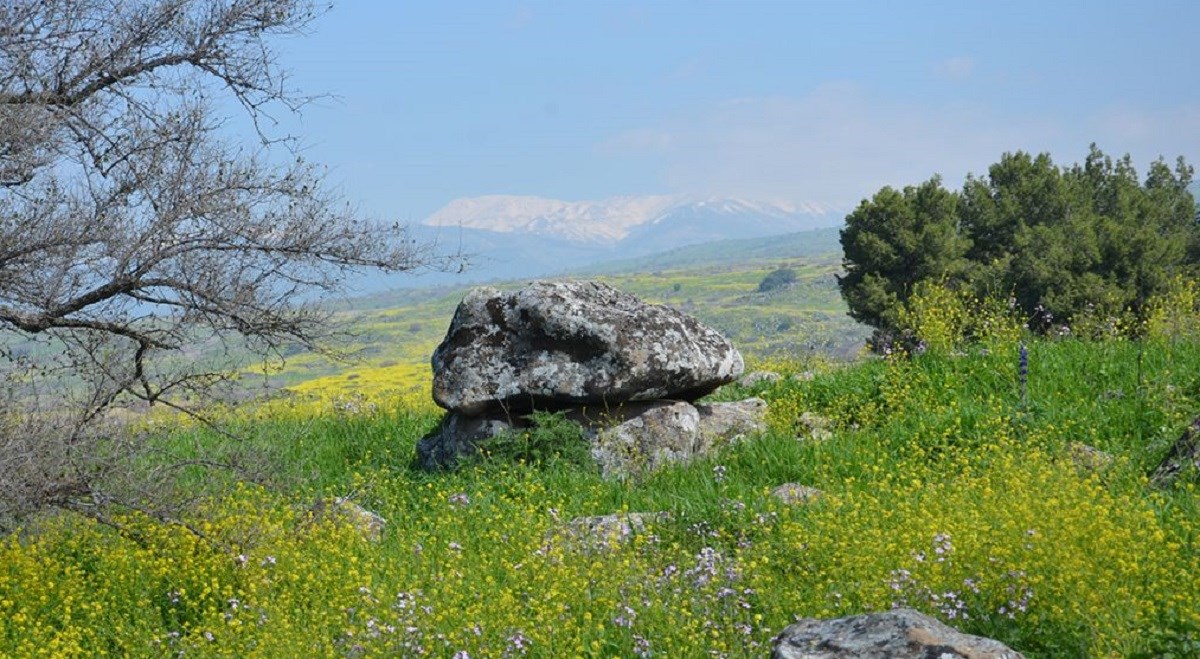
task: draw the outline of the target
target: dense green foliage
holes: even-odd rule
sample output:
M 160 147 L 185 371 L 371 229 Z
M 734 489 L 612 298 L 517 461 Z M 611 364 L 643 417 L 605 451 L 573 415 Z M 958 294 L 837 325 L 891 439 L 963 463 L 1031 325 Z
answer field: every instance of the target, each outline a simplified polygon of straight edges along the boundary
M 869 201 L 865 201 L 849 216 L 842 232 L 845 272 L 837 281 L 853 318 L 875 327 L 890 327 L 895 325 L 895 316 L 917 282 L 940 277 L 961 275 L 966 269 L 964 258 L 968 242 L 959 229 L 956 216 L 958 196 L 943 188 L 939 177 L 935 177 L 925 183 L 899 191 L 887 187 L 880 191 Z
M 485 449 L 474 456 L 475 461 L 490 462 L 502 465 L 525 464 L 541 467 L 553 467 L 561 463 L 585 469 L 596 469 L 596 464 L 590 453 L 590 444 L 581 425 L 565 418 L 565 412 L 535 412 L 526 417 L 532 423 L 528 429 L 512 429 L 489 440 Z
M 796 275 L 795 271 L 789 268 L 780 268 L 770 272 L 759 284 L 758 289 L 759 292 L 769 292 L 787 287 L 796 281 Z
M 1189 190 L 1194 170 L 1180 158 L 1173 169 L 1160 159 L 1152 164 L 1141 182 L 1128 156 L 1115 161 L 1094 146 L 1083 164 L 1059 168 L 1048 155 L 1006 154 L 982 177 L 969 176 L 960 192 L 946 190 L 938 177 L 900 191 L 886 187 L 851 213 L 841 234 L 846 272 L 838 281 L 853 317 L 886 332 L 898 331 L 898 312 L 920 281 L 941 281 L 980 297 L 1009 297 L 1036 331 L 1059 330 L 1081 314 L 1114 314 L 1128 309 L 1139 315 L 1150 296 L 1163 292 L 1176 275 L 1195 276 L 1200 256 L 1200 228 L 1196 221 L 1196 204 Z

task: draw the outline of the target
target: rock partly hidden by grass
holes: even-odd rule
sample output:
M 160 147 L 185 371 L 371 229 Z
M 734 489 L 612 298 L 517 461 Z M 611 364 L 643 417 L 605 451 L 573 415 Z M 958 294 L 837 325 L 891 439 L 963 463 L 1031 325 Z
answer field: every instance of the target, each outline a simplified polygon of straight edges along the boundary
M 485 459 L 451 473 L 428 473 L 411 467 L 416 440 L 438 423 L 436 414 L 399 405 L 339 409 L 316 416 L 286 407 L 245 424 L 246 443 L 224 448 L 226 440 L 189 427 L 166 433 L 161 441 L 177 447 L 201 440 L 222 451 L 259 452 L 269 487 L 230 483 L 196 472 L 180 473 L 179 488 L 200 499 L 184 519 L 205 536 L 131 514 L 116 518 L 125 533 L 73 516 L 46 516 L 0 542 L 0 656 L 324 656 L 545 657 L 577 656 L 768 656 L 773 638 L 798 618 L 831 618 L 911 607 L 967 634 L 993 638 L 1027 657 L 1196 656 L 1200 651 L 1200 534 L 1194 474 L 1181 474 L 1169 488 L 1153 488 L 1147 478 L 1200 409 L 1200 344 L 1189 340 L 1040 341 L 1028 344 L 1028 373 L 1021 391 L 1017 342 L 996 340 L 987 345 L 928 350 L 915 358 L 889 358 L 831 370 L 808 364 L 762 364 L 785 377 L 753 389 L 769 403 L 769 429 L 709 456 L 631 481 L 609 481 L 574 454 L 556 459 L 539 438 L 513 448 L 516 461 Z M 585 542 L 558 541 L 575 520 L 627 515 L 647 512 L 598 552 Z M 345 497 L 388 521 L 376 543 L 341 515 L 313 515 L 311 502 Z M 786 483 L 822 491 L 801 505 L 780 501 L 771 491 Z M 1076 442 L 1113 457 L 1100 468 L 1079 468 Z M 714 395 L 721 401 L 747 397 L 737 386 Z

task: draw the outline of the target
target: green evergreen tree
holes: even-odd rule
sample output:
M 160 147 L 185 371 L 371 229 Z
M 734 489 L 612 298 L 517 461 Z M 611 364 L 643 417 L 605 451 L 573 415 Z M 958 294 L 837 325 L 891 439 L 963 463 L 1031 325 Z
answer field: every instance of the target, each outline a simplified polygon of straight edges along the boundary
M 845 273 L 837 278 L 839 287 L 854 319 L 878 328 L 894 326 L 896 310 L 908 299 L 913 284 L 924 279 L 961 277 L 966 266 L 965 255 L 971 243 L 959 230 L 957 215 L 958 195 L 942 187 L 940 177 L 936 176 L 918 186 L 908 186 L 902 192 L 886 186 L 869 200 L 865 200 L 849 215 L 841 232 Z
M 1164 290 L 1175 275 L 1195 276 L 1200 252 L 1200 230 L 1196 215 L 1196 202 L 1189 189 L 1195 171 L 1180 157 L 1173 168 L 1161 159 L 1154 161 L 1142 183 L 1128 155 L 1115 161 L 1093 145 L 1083 164 L 1062 169 L 1047 154 L 1006 153 L 983 177 L 968 176 L 960 194 L 944 191 L 937 177 L 901 193 L 886 187 L 848 216 L 842 238 L 846 274 L 838 280 L 852 317 L 886 332 L 896 331 L 896 313 L 918 281 L 940 279 L 954 287 L 967 286 L 980 295 L 1011 295 L 1034 329 L 1042 331 L 1068 324 L 1080 311 L 1140 310 L 1149 297 Z
M 797 279 L 795 271 L 789 268 L 779 268 L 769 273 L 760 283 L 758 287 L 758 292 L 768 292 L 786 287 L 794 283 Z

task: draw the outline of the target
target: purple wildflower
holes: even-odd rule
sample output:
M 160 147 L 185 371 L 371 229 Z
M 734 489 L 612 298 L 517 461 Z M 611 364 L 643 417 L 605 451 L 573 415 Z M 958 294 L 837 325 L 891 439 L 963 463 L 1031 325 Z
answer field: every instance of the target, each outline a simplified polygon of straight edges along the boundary
M 1021 342 L 1019 350 L 1019 377 L 1021 392 L 1021 398 L 1023 403 L 1027 398 L 1028 362 L 1028 350 L 1025 344 Z
M 651 646 L 649 641 L 640 635 L 634 635 L 634 653 L 643 659 L 651 656 Z
M 528 639 L 524 636 L 522 631 L 518 631 L 508 638 L 508 645 L 504 654 L 505 656 L 524 655 L 528 651 L 529 645 Z

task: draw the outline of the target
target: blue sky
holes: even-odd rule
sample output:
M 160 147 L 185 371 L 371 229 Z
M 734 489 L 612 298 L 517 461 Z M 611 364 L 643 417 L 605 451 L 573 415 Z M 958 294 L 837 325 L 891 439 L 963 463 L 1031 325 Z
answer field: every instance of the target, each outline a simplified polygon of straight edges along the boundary
M 312 35 L 280 42 L 281 60 L 302 90 L 337 95 L 307 109 L 296 127 L 311 159 L 327 164 L 348 197 L 380 219 L 418 221 L 454 198 L 487 194 L 526 194 L 573 200 L 648 193 L 687 193 L 853 205 L 883 185 L 915 184 L 938 171 L 954 186 L 967 171 L 980 172 L 1007 150 L 1049 151 L 1061 163 L 1078 161 L 1093 140 L 1109 153 L 1131 153 L 1140 169 L 1160 154 L 1200 162 L 1200 1 L 1168 2 L 751 2 L 399 2 L 344 0 L 315 24 Z

